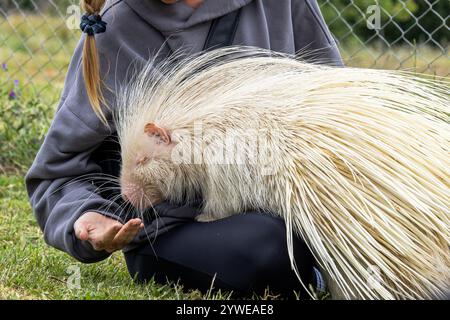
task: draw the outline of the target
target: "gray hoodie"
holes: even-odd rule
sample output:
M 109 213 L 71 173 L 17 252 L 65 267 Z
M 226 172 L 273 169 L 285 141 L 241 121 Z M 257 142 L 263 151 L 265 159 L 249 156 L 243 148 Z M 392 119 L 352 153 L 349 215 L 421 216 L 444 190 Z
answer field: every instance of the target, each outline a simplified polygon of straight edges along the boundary
M 158 0 L 123 0 L 108 3 L 105 8 L 103 18 L 108 24 L 106 33 L 95 35 L 101 62 L 101 72 L 104 83 L 111 89 L 104 92 L 109 105 L 114 106 L 114 92 L 126 79 L 132 65 L 145 61 L 158 52 L 167 54 L 181 48 L 192 53 L 202 50 L 212 20 L 242 7 L 233 43 L 239 45 L 254 46 L 291 54 L 304 49 L 316 52 L 314 58 L 336 64 L 342 64 L 336 44 L 324 22 L 315 0 L 206 0 L 198 9 L 193 9 L 182 2 L 167 6 Z M 117 170 L 108 170 L 105 160 L 118 160 L 117 152 L 109 150 L 115 131 L 112 120 L 109 128 L 103 125 L 92 110 L 86 94 L 82 71 L 80 67 L 84 34 L 72 57 L 61 98 L 52 124 L 34 161 L 25 178 L 27 189 L 35 216 L 48 244 L 66 252 L 82 262 L 96 262 L 110 255 L 105 251 L 95 251 L 87 241 L 79 241 L 74 234 L 74 222 L 86 211 L 95 211 L 123 222 L 128 219 L 120 211 L 119 204 L 101 193 L 91 177 L 107 173 L 117 175 Z M 174 221 L 193 218 L 198 210 L 193 207 L 176 207 L 164 204 L 157 209 L 160 216 L 174 217 Z M 142 233 L 126 250 L 132 249 L 147 239 Z M 155 221 L 148 221 L 148 233 L 154 233 Z M 105 110 L 110 121 L 112 112 Z

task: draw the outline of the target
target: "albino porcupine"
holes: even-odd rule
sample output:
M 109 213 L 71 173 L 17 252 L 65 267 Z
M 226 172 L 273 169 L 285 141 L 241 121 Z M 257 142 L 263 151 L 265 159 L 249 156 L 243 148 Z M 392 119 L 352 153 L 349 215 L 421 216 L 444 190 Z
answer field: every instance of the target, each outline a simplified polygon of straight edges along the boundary
M 293 231 L 305 239 L 322 269 L 333 283 L 331 294 L 335 297 L 371 299 L 421 299 L 444 297 L 450 282 L 449 228 L 450 206 L 450 136 L 448 80 L 430 80 L 405 72 L 333 67 L 304 63 L 294 57 L 247 47 L 232 47 L 213 51 L 175 62 L 171 59 L 159 64 L 149 62 L 138 76 L 123 89 L 118 97 L 118 132 L 122 150 L 121 189 L 126 198 L 136 207 L 145 208 L 165 199 L 175 202 L 190 201 L 201 196 L 204 203 L 198 221 L 215 220 L 251 209 L 261 209 L 284 217 L 287 228 L 288 250 L 295 270 L 292 252 Z

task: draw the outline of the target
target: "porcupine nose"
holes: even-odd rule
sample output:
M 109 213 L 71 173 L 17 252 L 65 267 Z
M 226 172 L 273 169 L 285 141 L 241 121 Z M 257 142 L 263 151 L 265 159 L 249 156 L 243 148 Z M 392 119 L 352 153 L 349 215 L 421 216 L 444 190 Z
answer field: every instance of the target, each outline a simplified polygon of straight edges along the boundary
M 141 187 L 135 184 L 129 183 L 127 183 L 123 188 L 122 193 L 122 197 L 125 202 L 129 202 L 130 203 L 135 207 L 139 207 L 140 203 L 141 202 L 142 202 L 143 195 L 143 191 Z

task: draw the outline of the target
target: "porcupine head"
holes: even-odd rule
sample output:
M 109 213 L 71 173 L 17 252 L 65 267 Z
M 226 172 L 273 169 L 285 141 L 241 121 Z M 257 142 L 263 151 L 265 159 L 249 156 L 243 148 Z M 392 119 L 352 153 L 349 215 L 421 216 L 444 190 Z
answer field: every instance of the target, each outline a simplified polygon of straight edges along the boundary
M 266 130 L 236 128 L 231 126 L 226 130 L 214 127 L 206 121 L 194 120 L 188 126 L 176 129 L 157 122 L 142 122 L 133 127 L 133 138 L 129 138 L 122 151 L 122 168 L 120 180 L 123 197 L 135 207 L 142 210 L 166 200 L 176 203 L 191 203 L 203 200 L 202 210 L 204 214 L 197 218 L 201 221 L 208 221 L 221 218 L 253 208 L 265 209 L 269 205 L 264 203 L 265 197 L 262 193 L 259 198 L 255 197 L 255 184 L 262 183 L 261 179 L 269 180 L 262 174 L 267 167 L 268 178 L 274 167 L 267 164 L 273 155 L 273 148 L 267 147 L 277 139 L 272 131 L 269 138 Z M 247 194 L 254 199 L 245 199 Z M 255 203 L 255 198 L 260 199 L 259 203 Z M 224 196 L 229 200 L 223 202 Z M 261 157 L 264 162 L 262 167 Z
M 119 117 L 118 129 L 122 150 L 122 168 L 120 180 L 123 197 L 135 207 L 144 209 L 166 200 L 176 203 L 188 203 L 202 200 L 202 214 L 197 220 L 210 221 L 255 208 L 271 211 L 270 202 L 265 192 L 271 181 L 277 181 L 277 174 L 283 164 L 277 157 L 281 152 L 282 131 L 272 127 L 271 113 L 254 101 L 260 80 L 252 82 L 245 74 L 261 79 L 258 73 L 262 64 L 255 59 L 253 65 L 247 61 L 245 69 L 233 68 L 214 60 L 212 52 L 208 59 L 214 62 L 205 66 L 205 59 L 198 56 L 199 73 L 191 72 L 197 67 L 195 59 L 176 68 L 163 66 L 164 74 L 152 70 L 149 63 L 132 85 L 124 88 L 119 96 L 119 105 L 122 113 Z M 277 61 L 280 66 L 273 71 L 280 74 L 292 67 L 289 60 Z M 261 101 L 274 100 L 273 94 L 269 97 L 261 97 Z M 277 77 L 266 77 L 267 81 L 277 82 Z M 260 191 L 257 185 L 264 186 Z M 219 71 L 222 77 L 216 76 Z M 270 82 L 264 85 L 270 87 Z

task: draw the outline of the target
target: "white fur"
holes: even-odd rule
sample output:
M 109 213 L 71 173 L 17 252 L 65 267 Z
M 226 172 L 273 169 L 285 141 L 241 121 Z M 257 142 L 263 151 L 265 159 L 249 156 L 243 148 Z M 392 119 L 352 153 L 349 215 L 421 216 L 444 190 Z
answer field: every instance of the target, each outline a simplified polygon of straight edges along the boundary
M 218 219 L 249 209 L 262 209 L 282 216 L 286 221 L 289 252 L 292 260 L 292 232 L 303 237 L 333 284 L 332 296 L 348 298 L 386 299 L 430 298 L 443 296 L 449 288 L 450 278 L 449 232 L 450 202 L 450 111 L 447 79 L 433 80 L 404 72 L 321 66 L 302 62 L 293 57 L 251 48 L 233 47 L 214 51 L 175 63 L 170 61 L 158 66 L 150 62 L 132 83 L 124 89 L 118 100 L 120 113 L 118 127 L 125 167 L 129 166 L 146 122 L 152 122 L 171 130 L 193 132 L 195 123 L 201 122 L 204 129 L 233 130 L 250 139 L 249 128 L 266 129 L 274 133 L 268 147 L 273 151 L 271 163 L 274 174 L 266 175 L 259 164 L 245 163 L 240 165 L 194 164 L 165 164 L 164 174 L 169 168 L 173 174 L 170 179 L 154 183 L 169 200 L 178 201 L 201 194 L 204 202 L 202 221 Z M 380 271 L 381 283 L 372 283 L 374 266 Z M 176 140 L 178 150 L 188 150 L 188 141 Z M 209 150 L 224 147 L 220 141 L 207 146 Z M 196 148 L 202 152 L 206 146 L 200 143 Z

